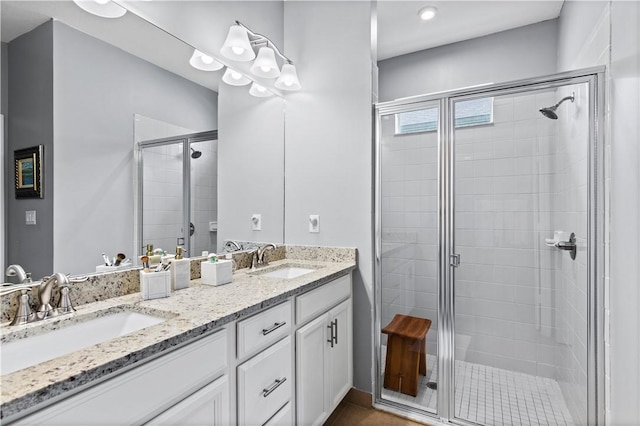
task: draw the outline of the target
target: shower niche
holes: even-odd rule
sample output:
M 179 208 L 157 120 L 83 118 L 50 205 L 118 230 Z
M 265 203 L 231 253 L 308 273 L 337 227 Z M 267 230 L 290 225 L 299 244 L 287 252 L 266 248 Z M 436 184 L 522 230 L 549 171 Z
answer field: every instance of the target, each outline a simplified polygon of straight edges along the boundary
M 376 297 L 375 406 L 402 414 L 459 423 L 518 425 L 523 424 L 572 425 L 598 422 L 602 395 L 601 342 L 597 307 L 602 301 L 602 285 L 596 273 L 601 266 L 602 235 L 601 216 L 602 178 L 601 153 L 598 72 L 587 71 L 377 104 L 376 165 Z M 413 351 L 425 351 L 426 372 L 415 371 L 418 384 L 416 395 L 385 385 L 389 343 L 388 328 L 399 315 L 431 322 L 425 337 Z M 557 229 L 571 229 L 574 233 L 563 247 L 546 244 Z

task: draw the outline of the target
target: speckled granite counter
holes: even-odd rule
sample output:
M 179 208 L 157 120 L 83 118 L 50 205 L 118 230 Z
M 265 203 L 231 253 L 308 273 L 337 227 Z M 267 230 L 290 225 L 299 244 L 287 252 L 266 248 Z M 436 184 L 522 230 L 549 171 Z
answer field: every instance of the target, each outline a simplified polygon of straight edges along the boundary
M 232 283 L 215 287 L 203 285 L 197 279 L 192 281 L 189 288 L 177 291 L 168 298 L 143 301 L 138 293 L 131 294 L 80 306 L 74 314 L 58 318 L 17 327 L 1 327 L 0 342 L 7 342 L 24 336 L 37 334 L 114 312 L 130 310 L 167 318 L 164 322 L 52 360 L 2 376 L 1 406 L 0 418 L 7 419 L 26 409 L 72 390 L 152 356 L 166 349 L 204 334 L 223 325 L 278 303 L 289 297 L 311 290 L 348 273 L 356 268 L 356 249 L 338 249 L 344 252 L 337 254 L 329 249 L 320 253 L 297 248 L 290 252 L 287 248 L 287 258 L 274 262 L 263 269 L 253 272 L 243 269 L 235 272 Z M 281 279 L 265 277 L 261 273 L 291 264 L 316 270 L 294 279 Z

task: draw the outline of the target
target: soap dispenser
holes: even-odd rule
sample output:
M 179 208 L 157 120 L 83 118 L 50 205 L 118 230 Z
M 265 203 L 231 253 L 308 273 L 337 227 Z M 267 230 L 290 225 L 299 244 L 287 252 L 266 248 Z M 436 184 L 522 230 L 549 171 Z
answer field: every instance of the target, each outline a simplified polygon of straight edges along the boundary
M 183 257 L 184 248 L 179 245 L 176 249 L 175 258 L 171 260 L 171 278 L 172 290 L 177 290 L 187 288 L 189 287 L 190 277 L 190 259 Z

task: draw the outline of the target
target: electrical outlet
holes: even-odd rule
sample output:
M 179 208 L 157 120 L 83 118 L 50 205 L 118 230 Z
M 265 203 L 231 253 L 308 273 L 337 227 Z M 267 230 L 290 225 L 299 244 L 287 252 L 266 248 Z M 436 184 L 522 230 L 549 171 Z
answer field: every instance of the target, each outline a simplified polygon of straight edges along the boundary
M 36 211 L 34 210 L 30 210 L 32 211 L 25 211 L 25 224 L 28 225 L 36 225 Z
M 318 233 L 320 232 L 320 228 L 319 215 L 309 215 L 309 232 L 312 233 Z
M 253 214 L 251 218 L 252 226 L 252 230 L 256 231 L 260 231 L 261 229 L 261 214 Z

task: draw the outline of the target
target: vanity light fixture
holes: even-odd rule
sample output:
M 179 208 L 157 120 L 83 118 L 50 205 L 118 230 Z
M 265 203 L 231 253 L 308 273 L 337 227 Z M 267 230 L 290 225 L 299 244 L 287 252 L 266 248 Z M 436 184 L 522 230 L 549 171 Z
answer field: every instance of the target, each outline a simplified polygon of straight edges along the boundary
M 237 25 L 231 26 L 224 43 L 220 50 L 220 53 L 227 58 L 238 61 L 244 62 L 253 60 L 256 56 L 250 43 L 247 29 L 236 21 Z
M 273 95 L 273 93 L 264 87 L 254 82 L 251 86 L 249 92 L 252 96 L 259 97 L 268 97 Z
M 280 70 L 276 61 L 274 50 L 267 46 L 264 46 L 259 48 L 258 54 L 253 64 L 250 69 L 253 74 L 260 77 L 273 78 L 280 76 Z
M 127 11 L 126 9 L 110 0 L 73 0 L 75 4 L 84 10 L 94 15 L 106 18 L 118 18 L 123 16 Z
M 433 19 L 436 15 L 438 11 L 439 10 L 435 7 L 431 6 L 427 6 L 419 10 L 418 14 L 421 20 L 426 21 Z
M 251 80 L 241 73 L 231 69 L 227 67 L 223 76 L 222 79 L 227 84 L 235 86 L 243 86 L 251 83 Z
M 189 61 L 190 65 L 195 68 L 204 71 L 213 71 L 220 70 L 224 66 L 212 57 L 194 48 L 194 52 L 192 56 Z
M 284 64 L 279 78 L 275 83 L 275 87 L 282 90 L 293 91 L 301 89 L 301 86 L 298 78 L 296 69 L 294 65 L 290 62 Z
M 288 91 L 300 90 L 301 86 L 296 69 L 291 60 L 283 54 L 273 42 L 267 37 L 261 34 L 256 33 L 238 21 L 235 21 L 234 25 L 231 26 L 224 44 L 220 51 L 225 57 L 239 61 L 248 61 L 256 58 L 250 69 L 254 75 L 264 78 L 278 78 L 274 84 L 276 88 Z M 282 59 L 283 63 L 282 70 L 279 69 L 276 55 Z M 257 58 L 253 49 L 260 45 Z

